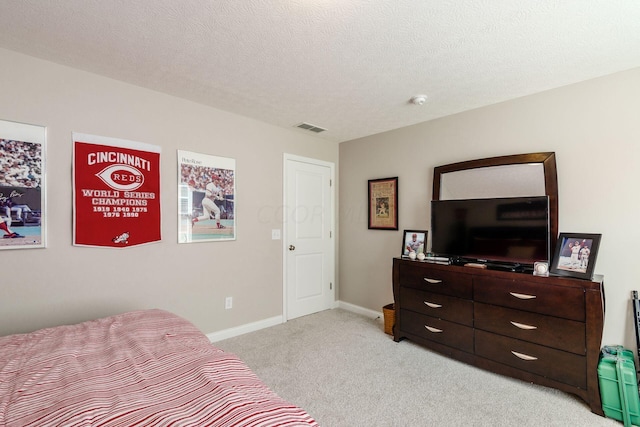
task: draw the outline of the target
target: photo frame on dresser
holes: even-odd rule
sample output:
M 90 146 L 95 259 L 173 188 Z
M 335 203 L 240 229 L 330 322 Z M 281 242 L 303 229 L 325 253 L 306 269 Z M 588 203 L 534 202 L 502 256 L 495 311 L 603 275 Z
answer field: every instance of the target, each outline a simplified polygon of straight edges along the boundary
M 601 234 L 585 233 L 560 233 L 552 263 L 550 269 L 550 273 L 559 276 L 566 276 L 590 280 L 592 279 L 601 238 Z
M 417 254 L 420 253 L 426 254 L 426 246 L 428 231 L 424 230 L 404 230 L 403 237 L 403 244 L 402 249 L 401 256 L 406 258 L 409 257 L 409 253 L 413 251 Z

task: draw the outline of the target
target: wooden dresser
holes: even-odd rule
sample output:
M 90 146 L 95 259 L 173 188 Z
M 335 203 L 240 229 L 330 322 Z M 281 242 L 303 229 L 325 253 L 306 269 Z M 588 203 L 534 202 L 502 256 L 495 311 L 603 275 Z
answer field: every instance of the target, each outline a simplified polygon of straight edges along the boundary
M 407 338 L 442 354 L 497 373 L 575 394 L 587 402 L 594 413 L 603 415 L 598 384 L 597 370 L 604 320 L 603 278 L 599 275 L 592 281 L 560 277 L 540 277 L 526 274 L 438 264 L 430 262 L 395 258 L 393 262 L 393 288 L 395 303 L 395 323 L 393 331 L 395 341 Z

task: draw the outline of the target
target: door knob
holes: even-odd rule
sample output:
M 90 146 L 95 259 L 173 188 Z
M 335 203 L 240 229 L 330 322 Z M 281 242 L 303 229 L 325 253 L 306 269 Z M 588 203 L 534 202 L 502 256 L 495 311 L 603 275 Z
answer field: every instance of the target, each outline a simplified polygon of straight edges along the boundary
M 291 251 L 295 250 L 295 246 L 293 245 L 289 245 L 289 250 Z

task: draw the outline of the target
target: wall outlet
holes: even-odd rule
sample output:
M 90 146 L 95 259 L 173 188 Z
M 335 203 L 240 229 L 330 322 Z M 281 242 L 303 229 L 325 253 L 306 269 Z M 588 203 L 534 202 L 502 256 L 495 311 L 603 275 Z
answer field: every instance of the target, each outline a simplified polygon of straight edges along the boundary
M 226 297 L 225 302 L 225 309 L 231 309 L 233 304 L 232 297 Z
M 281 230 L 279 229 L 272 229 L 272 239 L 275 240 L 280 240 L 281 236 Z

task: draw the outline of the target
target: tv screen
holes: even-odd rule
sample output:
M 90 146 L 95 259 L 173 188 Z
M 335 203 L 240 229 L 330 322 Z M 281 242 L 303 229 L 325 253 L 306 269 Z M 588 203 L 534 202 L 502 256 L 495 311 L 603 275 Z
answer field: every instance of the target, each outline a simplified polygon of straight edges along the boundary
M 537 261 L 549 261 L 549 244 L 550 240 L 549 217 L 549 204 L 547 196 L 531 197 L 452 200 L 431 201 L 432 252 L 439 256 L 444 256 L 468 262 L 478 262 L 516 264 L 530 266 Z

